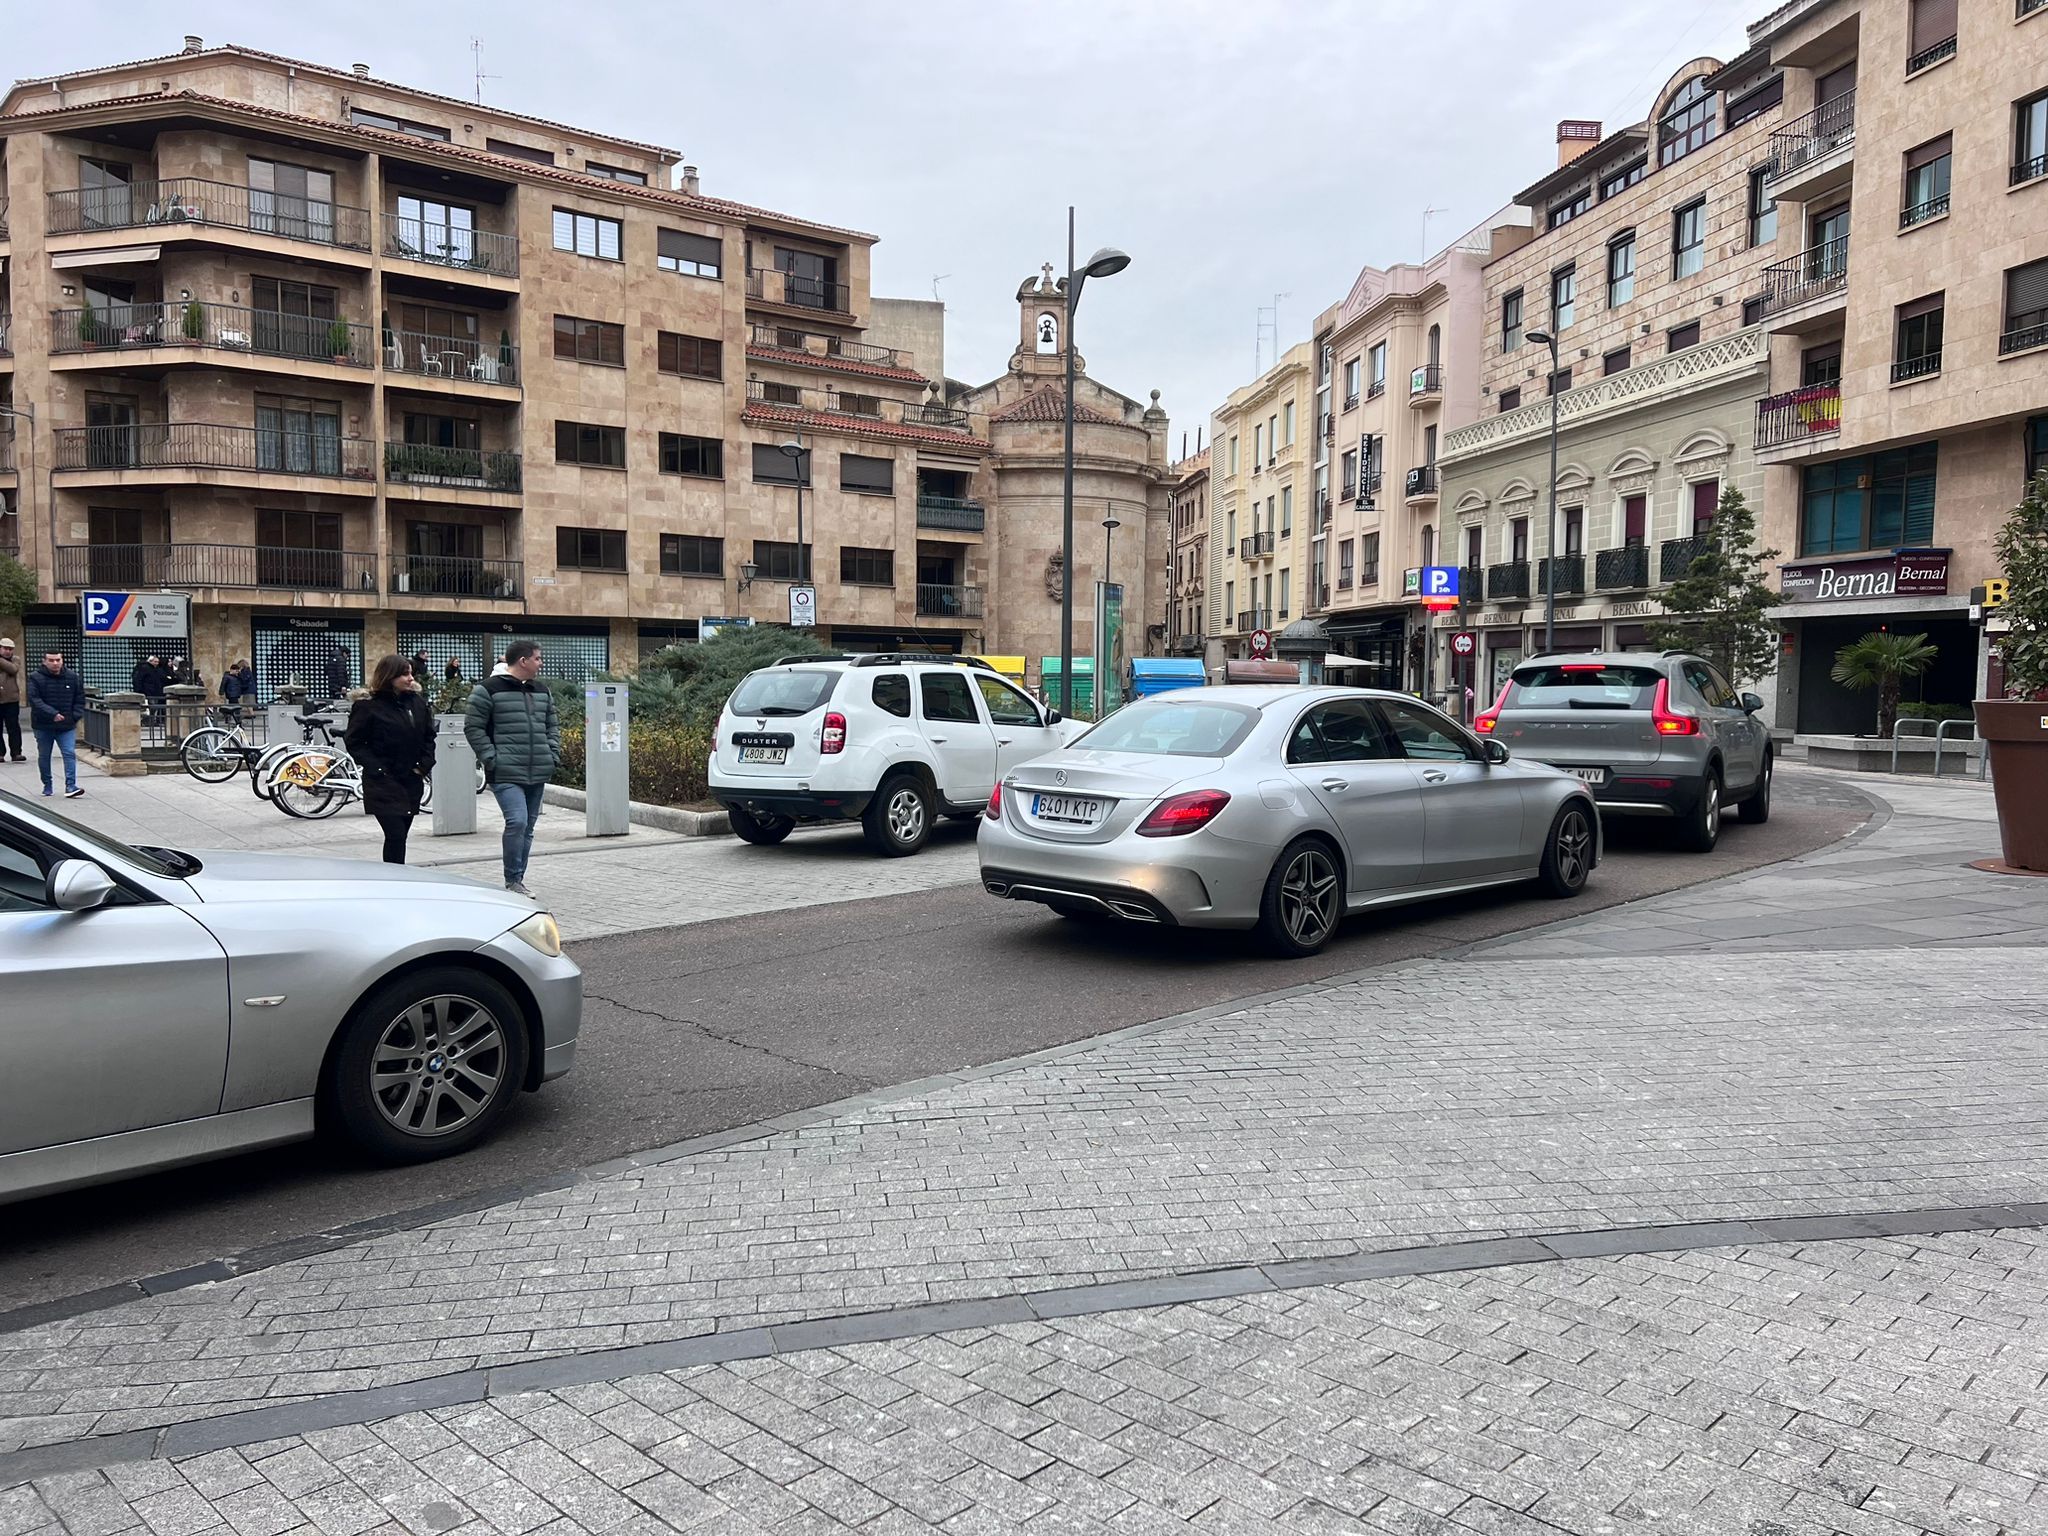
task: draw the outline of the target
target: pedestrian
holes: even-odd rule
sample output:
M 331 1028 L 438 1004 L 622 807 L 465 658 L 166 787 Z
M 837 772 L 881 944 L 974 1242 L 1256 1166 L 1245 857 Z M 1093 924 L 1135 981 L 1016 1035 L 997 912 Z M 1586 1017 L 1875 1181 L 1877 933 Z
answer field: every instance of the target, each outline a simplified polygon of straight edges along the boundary
M 444 671 L 444 683 L 449 684 L 458 683 L 463 680 L 463 673 L 459 659 L 451 656 L 447 662 Z
M 370 681 L 370 697 L 353 703 L 344 734 L 345 745 L 363 771 L 365 806 L 383 829 L 383 862 L 404 864 L 408 831 L 420 807 L 425 783 L 435 761 L 435 726 L 431 707 L 419 689 L 418 678 L 407 660 L 393 653 L 377 662 Z
M 561 757 L 560 727 L 550 692 L 537 680 L 542 666 L 541 646 L 533 640 L 516 640 L 506 648 L 502 667 L 472 692 L 466 708 L 465 735 L 481 766 L 504 817 L 502 852 L 506 888 L 520 895 L 531 895 L 523 881 L 545 790 Z
M 13 638 L 0 638 L 0 761 L 26 762 L 20 725 L 19 710 L 22 694 L 22 681 Z
M 431 662 L 423 648 L 416 651 L 410 659 L 410 667 L 416 686 L 422 690 L 431 674 Z
M 66 798 L 77 798 L 83 794 L 77 783 L 75 735 L 86 704 L 86 689 L 78 673 L 67 666 L 61 652 L 53 650 L 45 654 L 42 667 L 31 675 L 27 688 L 32 726 L 38 747 L 38 763 L 44 797 L 53 795 L 51 755 L 53 746 L 61 752 L 65 775 Z
M 181 686 L 204 686 L 203 676 L 189 657 L 180 656 L 173 658 L 171 665 L 172 681 Z
M 170 679 L 170 672 L 159 655 L 150 655 L 135 665 L 131 675 L 131 688 L 145 698 L 144 720 L 151 724 L 160 723 L 163 719 L 165 688 Z
M 329 701 L 342 699 L 350 689 L 352 669 L 348 650 L 337 641 L 333 646 L 326 665 L 326 681 Z
M 247 659 L 237 659 L 228 670 L 221 681 L 221 693 L 228 718 L 238 725 L 241 719 L 241 706 L 245 700 L 253 709 L 256 702 L 257 687 L 253 669 Z

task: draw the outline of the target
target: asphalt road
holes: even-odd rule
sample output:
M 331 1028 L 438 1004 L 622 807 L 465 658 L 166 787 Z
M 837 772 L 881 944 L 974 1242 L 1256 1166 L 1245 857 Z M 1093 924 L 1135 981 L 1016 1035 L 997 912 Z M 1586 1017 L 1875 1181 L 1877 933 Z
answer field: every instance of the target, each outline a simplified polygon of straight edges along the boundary
M 614 936 L 574 946 L 589 996 L 576 1070 L 538 1094 L 522 1096 L 490 1143 L 465 1157 L 408 1170 L 367 1169 L 318 1144 L 283 1149 L 0 1208 L 0 1312 L 124 1283 L 433 1203 L 487 1200 L 510 1185 L 935 1073 L 979 1065 L 1156 1018 L 1522 930 L 1808 852 L 1845 836 L 1868 819 L 1869 801 L 1834 782 L 1787 773 L 1777 783 L 1773 821 L 1761 828 L 1729 822 L 1718 850 L 1704 856 L 1674 852 L 1652 829 L 1613 828 L 1607 858 L 1582 897 L 1567 904 L 1519 891 L 1461 898 L 1354 919 L 1322 954 L 1308 961 L 1274 961 L 1237 936 L 1072 922 L 964 887 Z M 969 839 L 974 827 L 947 824 L 936 836 Z

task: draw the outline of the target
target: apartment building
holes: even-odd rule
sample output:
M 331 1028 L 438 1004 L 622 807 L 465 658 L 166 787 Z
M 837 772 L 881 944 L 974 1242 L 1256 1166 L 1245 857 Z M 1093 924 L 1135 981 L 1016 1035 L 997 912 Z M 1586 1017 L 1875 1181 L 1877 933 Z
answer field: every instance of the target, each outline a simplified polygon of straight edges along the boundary
M 1272 633 L 1307 612 L 1315 523 L 1311 496 L 1314 433 L 1309 413 L 1313 400 L 1313 345 L 1305 341 L 1294 346 L 1254 382 L 1234 392 L 1211 419 L 1211 453 L 1223 457 L 1220 475 L 1212 456 L 1207 627 L 1214 659 L 1247 657 L 1255 631 Z
M 869 235 L 710 196 L 676 153 L 321 66 L 189 37 L 181 53 L 17 84 L 0 103 L 0 402 L 26 418 L 0 470 L 1 534 L 40 575 L 26 649 L 82 654 L 89 684 L 125 687 L 134 645 L 79 638 L 76 597 L 84 590 L 182 590 L 193 597 L 192 634 L 139 644 L 191 653 L 210 679 L 234 657 L 253 656 L 263 688 L 314 677 L 334 644 L 356 657 L 421 650 L 479 676 L 506 635 L 542 637 L 552 669 L 573 677 L 694 634 L 705 617 L 786 621 L 791 583 L 814 580 L 823 633 L 845 647 L 1001 648 L 991 599 L 992 393 L 947 399 L 940 361 L 870 339 Z M 1141 474 L 1164 480 L 1164 419 L 1127 401 Z M 1018 598 L 1027 633 L 1043 635 L 1045 596 Z M 924 335 L 931 317 L 894 316 L 889 330 Z M 1044 513 L 1025 509 L 1017 524 L 1033 538 Z
M 1438 677 L 1453 676 L 1443 646 L 1451 629 L 1477 629 L 1480 651 L 1457 675 L 1483 698 L 1545 640 L 1545 598 L 1554 572 L 1557 648 L 1641 648 L 1662 587 L 1686 570 L 1725 486 L 1736 485 L 1754 500 L 1762 488 L 1752 448 L 1756 401 L 1767 390 L 1769 355 L 1761 295 L 1764 269 L 1778 259 L 1777 214 L 1766 184 L 1785 85 L 1767 50 L 1758 47 L 1732 63 L 1698 57 L 1657 90 L 1644 119 L 1612 132 L 1577 119 L 1558 125 L 1558 164 L 1515 197 L 1519 217 L 1494 229 L 1484 275 L 1486 326 L 1478 419 L 1447 431 L 1440 454 L 1443 564 L 1459 565 L 1462 606 L 1434 627 Z M 1555 548 L 1550 541 L 1550 435 L 1554 409 L 1558 426 Z
M 1169 570 L 1167 650 L 1201 654 L 1207 637 L 1205 599 L 1208 554 L 1211 448 L 1204 448 L 1169 466 L 1172 541 Z
M 1310 559 L 1310 589 L 1333 650 L 1363 662 L 1346 679 L 1368 686 L 1421 689 L 1423 613 L 1414 576 L 1418 568 L 1438 563 L 1439 455 L 1446 434 L 1478 416 L 1485 321 L 1483 286 L 1493 220 L 1422 263 L 1362 268 L 1343 301 L 1321 313 L 1315 324 L 1315 433 L 1312 501 L 1318 512 Z
M 1759 290 L 1769 357 L 1769 394 L 1755 405 L 1754 439 L 1764 490 L 1763 538 L 1782 552 L 1778 573 L 1786 638 L 1777 683 L 1777 721 L 1807 735 L 1869 731 L 1874 701 L 1831 682 L 1835 651 L 1872 629 L 1924 634 L 1939 648 L 1933 671 L 1909 690 L 1929 703 L 1963 705 L 1981 694 L 1982 640 L 1967 616 L 1970 588 L 1998 572 L 1991 540 L 2028 478 L 2048 464 L 2048 2 L 2024 0 L 1793 0 L 1750 27 L 1749 42 L 1783 73 L 1787 120 L 1773 135 L 1765 192 L 1779 207 L 1776 251 Z

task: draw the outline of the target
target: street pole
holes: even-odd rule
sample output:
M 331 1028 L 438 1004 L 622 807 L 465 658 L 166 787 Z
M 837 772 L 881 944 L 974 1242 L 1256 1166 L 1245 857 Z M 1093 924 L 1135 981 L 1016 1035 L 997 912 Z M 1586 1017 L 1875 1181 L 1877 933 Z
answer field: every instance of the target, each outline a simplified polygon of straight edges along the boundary
M 1069 205 L 1068 273 L 1064 321 L 1064 338 L 1063 483 L 1060 712 L 1064 716 L 1072 716 L 1074 552 L 1074 528 L 1075 344 L 1074 329 L 1081 279 L 1076 271 L 1075 209 Z
M 1558 342 L 1554 331 L 1548 340 L 1552 366 L 1549 382 L 1551 401 L 1549 439 L 1549 507 L 1547 546 L 1548 556 L 1545 565 L 1545 652 L 1554 653 L 1556 568 L 1559 406 L 1558 373 L 1560 363 Z
M 1113 533 L 1121 525 L 1120 520 L 1115 517 L 1112 510 L 1110 515 L 1105 517 L 1102 525 L 1105 530 L 1105 561 L 1102 578 L 1106 583 L 1113 580 L 1112 569 Z

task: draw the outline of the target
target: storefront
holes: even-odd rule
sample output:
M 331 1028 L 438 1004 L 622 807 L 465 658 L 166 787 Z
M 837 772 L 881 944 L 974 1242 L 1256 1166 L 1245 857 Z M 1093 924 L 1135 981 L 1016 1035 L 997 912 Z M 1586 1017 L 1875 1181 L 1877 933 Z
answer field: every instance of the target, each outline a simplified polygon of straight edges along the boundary
M 448 661 L 457 661 L 464 677 L 478 681 L 488 676 L 512 639 L 533 639 L 541 643 L 543 676 L 575 682 L 610 670 L 610 627 L 605 621 L 575 621 L 515 622 L 463 617 L 448 618 L 406 617 L 396 627 L 399 653 L 408 657 L 424 652 L 429 661 L 428 689 L 444 681 Z
M 25 616 L 18 654 L 26 665 L 39 666 L 45 653 L 58 650 L 79 672 L 87 688 L 99 694 L 130 690 L 135 665 L 154 654 L 168 663 L 176 656 L 192 654 L 190 636 L 163 634 L 151 636 L 83 636 L 76 602 L 70 605 L 34 608 Z
M 1353 658 L 1364 665 L 1346 668 L 1342 681 L 1350 685 L 1404 691 L 1410 616 L 1420 614 L 1419 608 L 1405 607 L 1328 614 L 1321 620 L 1328 635 L 1328 651 Z

